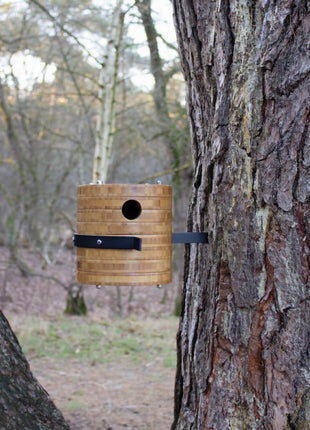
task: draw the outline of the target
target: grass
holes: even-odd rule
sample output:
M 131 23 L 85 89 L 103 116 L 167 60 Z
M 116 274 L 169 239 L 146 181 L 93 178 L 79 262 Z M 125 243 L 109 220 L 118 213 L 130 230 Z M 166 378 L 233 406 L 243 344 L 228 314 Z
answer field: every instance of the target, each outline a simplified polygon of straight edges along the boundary
M 61 316 L 57 319 L 29 316 L 13 316 L 8 318 L 26 356 L 51 357 L 57 359 L 76 359 L 93 363 L 101 363 L 106 364 L 114 361 L 125 362 L 129 361 L 141 364 L 145 364 L 155 361 L 159 361 L 166 367 L 176 367 L 175 336 L 178 322 L 175 317 L 139 320 L 131 319 L 93 320 L 89 317 L 77 317 Z
M 62 405 L 62 411 L 65 412 L 69 412 L 78 410 L 81 411 L 87 409 L 87 405 L 77 400 L 72 399 L 72 400 L 67 401 L 66 403 Z

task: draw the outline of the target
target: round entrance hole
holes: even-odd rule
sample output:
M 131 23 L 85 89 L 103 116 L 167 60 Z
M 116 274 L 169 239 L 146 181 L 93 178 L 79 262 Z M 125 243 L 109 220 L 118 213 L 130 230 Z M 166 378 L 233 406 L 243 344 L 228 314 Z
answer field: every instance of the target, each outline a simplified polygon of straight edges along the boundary
M 123 215 L 126 219 L 133 220 L 139 217 L 141 213 L 142 209 L 140 204 L 138 201 L 134 200 L 128 200 L 123 204 L 122 209 L 122 213 Z

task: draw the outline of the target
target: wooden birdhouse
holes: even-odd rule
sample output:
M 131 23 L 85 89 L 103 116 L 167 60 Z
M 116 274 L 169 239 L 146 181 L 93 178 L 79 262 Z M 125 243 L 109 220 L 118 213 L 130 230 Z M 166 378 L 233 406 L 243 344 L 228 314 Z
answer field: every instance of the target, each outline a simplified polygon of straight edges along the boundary
M 131 184 L 93 184 L 78 186 L 77 217 L 77 233 L 74 237 L 74 242 L 77 247 L 77 281 L 80 283 L 100 285 L 150 285 L 165 284 L 171 281 L 172 218 L 172 187 L 167 185 Z

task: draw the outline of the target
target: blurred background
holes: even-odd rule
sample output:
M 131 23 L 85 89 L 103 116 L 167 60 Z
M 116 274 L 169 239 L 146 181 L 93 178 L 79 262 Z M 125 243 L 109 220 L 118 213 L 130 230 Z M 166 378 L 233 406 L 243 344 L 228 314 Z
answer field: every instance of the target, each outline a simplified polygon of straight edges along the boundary
M 172 419 L 173 382 L 175 361 L 175 335 L 180 307 L 184 245 L 173 246 L 173 282 L 159 289 L 155 287 L 97 287 L 77 285 L 75 278 L 75 252 L 72 241 L 76 220 L 76 186 L 100 179 L 107 183 L 160 183 L 173 185 L 173 231 L 185 231 L 187 212 L 192 176 L 190 141 L 185 102 L 185 87 L 179 62 L 170 0 L 115 1 L 83 0 L 13 0 L 1 2 L 0 10 L 0 304 L 12 325 L 32 366 L 42 378 L 46 369 L 51 378 L 43 381 L 75 429 L 92 428 L 123 428 L 115 417 L 123 417 L 124 427 L 132 420 L 132 428 L 167 428 Z M 143 402 L 135 396 L 155 379 L 145 369 L 152 369 L 163 376 L 164 384 L 153 388 L 152 402 L 153 406 L 163 401 L 163 393 L 167 392 L 163 409 L 149 419 L 141 416 L 141 404 L 132 412 L 125 401 L 116 395 L 115 405 L 109 400 L 110 421 L 103 424 L 103 409 L 107 420 L 107 403 L 96 404 L 101 395 L 90 396 L 89 389 L 76 388 L 67 369 L 75 369 L 78 384 L 85 369 L 89 369 L 86 380 L 91 381 L 94 365 L 109 366 L 114 359 L 121 364 L 123 359 L 139 376 L 135 381 L 143 385 L 133 391 L 134 402 Z M 69 392 L 52 384 L 60 374 Z M 105 361 L 97 350 L 105 351 L 106 346 L 113 356 Z M 94 412 L 82 416 L 83 405 Z M 119 338 L 124 339 L 125 347 L 119 344 Z M 119 409 L 123 403 L 123 416 Z M 105 372 L 103 367 L 96 372 Z
M 75 284 L 74 252 L 71 241 L 76 221 L 76 186 L 100 179 L 107 183 L 160 183 L 173 185 L 174 231 L 184 231 L 192 173 L 189 137 L 185 103 L 185 88 L 180 67 L 173 23 L 171 2 L 167 0 L 130 2 L 126 1 L 49 0 L 40 2 L 36 0 L 15 0 L 3 3 L 0 7 L 1 28 L 0 33 L 0 152 L 0 232 L 2 281 L 0 295 L 4 302 L 13 293 L 9 287 L 16 269 L 24 278 L 38 276 L 41 283 L 47 281 L 64 290 L 69 300 L 84 294 L 81 286 Z M 174 251 L 174 285 L 170 287 L 170 299 L 177 300 L 177 292 L 183 267 L 183 247 L 178 246 Z M 110 148 L 105 154 L 105 162 L 97 166 L 95 153 L 103 146 Z M 113 311 L 120 312 L 123 291 L 114 288 L 118 303 Z M 178 303 L 170 303 L 170 310 L 177 312 Z M 18 289 L 20 295 L 25 281 L 18 281 Z M 165 286 L 164 291 L 164 302 L 169 295 Z M 128 294 L 134 300 L 134 288 Z

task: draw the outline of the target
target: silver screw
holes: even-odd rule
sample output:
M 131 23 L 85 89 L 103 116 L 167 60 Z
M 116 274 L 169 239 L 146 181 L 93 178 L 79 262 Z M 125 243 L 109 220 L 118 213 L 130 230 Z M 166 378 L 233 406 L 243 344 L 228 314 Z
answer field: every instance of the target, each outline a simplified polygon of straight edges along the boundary
M 102 244 L 102 240 L 100 239 L 97 240 L 97 245 L 101 245 Z

